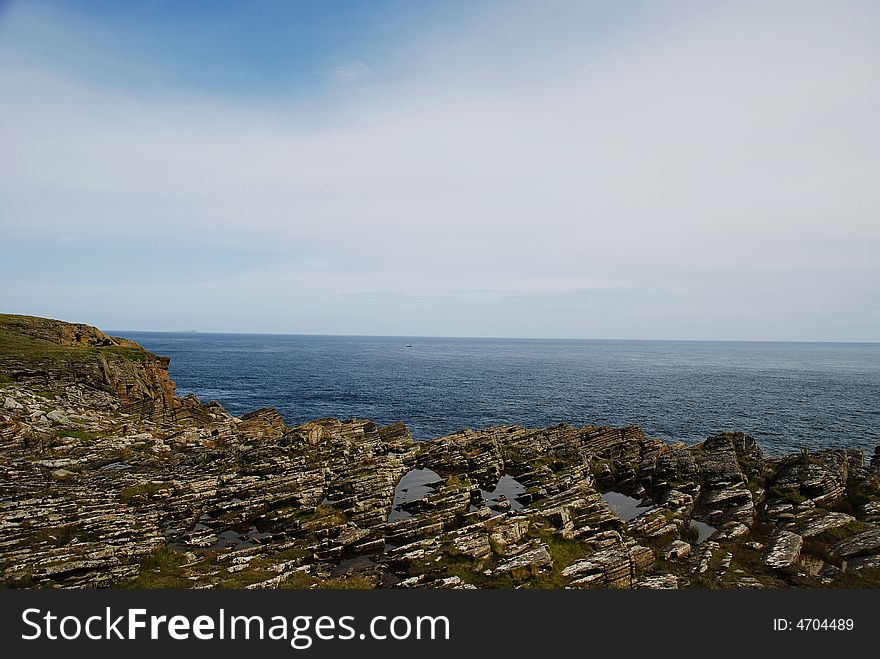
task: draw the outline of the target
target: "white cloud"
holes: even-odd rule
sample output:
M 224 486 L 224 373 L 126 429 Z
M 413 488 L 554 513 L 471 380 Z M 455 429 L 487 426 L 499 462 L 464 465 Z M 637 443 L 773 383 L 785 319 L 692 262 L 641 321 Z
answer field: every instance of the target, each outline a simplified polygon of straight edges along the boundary
M 357 61 L 346 62 L 335 67 L 323 73 L 322 76 L 329 81 L 340 83 L 348 83 L 363 79 L 370 75 L 370 69 L 363 61 Z
M 577 4 L 524 21 L 495 15 L 452 39 L 428 38 L 399 77 L 316 102 L 222 102 L 180 94 L 138 95 L 30 70 L 0 69 L 0 138 L 1 225 L 19 235 L 166 241 L 252 248 L 268 246 L 289 255 L 288 262 L 187 289 L 181 308 L 172 307 L 146 274 L 136 300 L 165 299 L 167 326 L 299 331 L 576 336 L 660 336 L 746 338 L 880 338 L 874 284 L 880 277 L 876 256 L 880 241 L 878 167 L 880 89 L 875 83 L 880 57 L 877 10 L 868 3 L 731 3 L 639 22 L 601 37 L 579 38 L 578 25 L 590 23 Z M 29 290 L 26 284 L 14 292 L 0 291 L 6 307 L 38 295 L 96 306 L 87 292 Z M 336 83 L 365 77 L 370 69 L 356 61 L 327 73 Z M 119 299 L 110 324 L 133 327 L 136 312 Z M 396 298 L 352 297 L 372 291 L 399 291 Z M 509 291 L 489 296 L 474 291 Z

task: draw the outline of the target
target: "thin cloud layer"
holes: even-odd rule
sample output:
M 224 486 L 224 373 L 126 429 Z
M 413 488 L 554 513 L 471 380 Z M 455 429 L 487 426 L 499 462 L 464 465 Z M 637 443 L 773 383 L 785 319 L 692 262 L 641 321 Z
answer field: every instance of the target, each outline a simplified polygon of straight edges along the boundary
M 0 303 L 4 309 L 85 320 L 116 328 L 349 333 L 524 336 L 880 340 L 880 314 L 876 300 L 880 238 L 876 116 L 880 113 L 878 10 L 869 3 L 735 3 L 659 10 L 652 5 L 631 16 L 603 17 L 577 3 L 504 11 L 504 5 L 474 16 L 466 27 L 410 37 L 404 61 L 342 64 L 324 89 L 282 99 L 247 95 L 218 97 L 178 87 L 161 91 L 107 85 L 17 57 L 0 58 L 0 187 L 2 232 L 18 250 L 1 271 Z M 68 277 L 72 254 L 90 263 L 91 276 Z M 144 262 L 157 245 L 173 245 L 170 258 Z

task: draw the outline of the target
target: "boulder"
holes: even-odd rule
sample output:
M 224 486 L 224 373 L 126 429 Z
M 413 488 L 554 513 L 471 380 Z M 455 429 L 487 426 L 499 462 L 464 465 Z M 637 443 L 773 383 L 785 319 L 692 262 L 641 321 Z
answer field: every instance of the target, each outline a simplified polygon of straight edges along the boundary
M 836 544 L 832 547 L 832 553 L 837 556 L 843 559 L 850 559 L 854 557 L 872 554 L 880 553 L 880 527 L 875 527 L 841 541 Z
M 798 560 L 803 543 L 803 537 L 790 531 L 780 530 L 773 534 L 768 542 L 763 561 L 764 565 L 773 569 L 780 569 L 790 567 Z
M 663 553 L 664 558 L 667 560 L 679 560 L 689 555 L 691 551 L 691 545 L 688 543 L 681 540 L 676 540 L 667 546 Z

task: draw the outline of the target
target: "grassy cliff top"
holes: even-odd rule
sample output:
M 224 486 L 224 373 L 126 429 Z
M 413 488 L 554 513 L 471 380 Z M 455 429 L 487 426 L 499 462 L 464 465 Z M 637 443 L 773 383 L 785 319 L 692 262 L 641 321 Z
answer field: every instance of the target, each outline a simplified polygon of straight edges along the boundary
M 121 338 L 108 336 L 96 328 L 88 325 L 31 316 L 8 314 L 0 314 L 0 361 L 13 360 L 20 362 L 61 361 L 81 361 L 94 359 L 100 354 L 136 361 L 145 361 L 155 357 L 135 343 Z

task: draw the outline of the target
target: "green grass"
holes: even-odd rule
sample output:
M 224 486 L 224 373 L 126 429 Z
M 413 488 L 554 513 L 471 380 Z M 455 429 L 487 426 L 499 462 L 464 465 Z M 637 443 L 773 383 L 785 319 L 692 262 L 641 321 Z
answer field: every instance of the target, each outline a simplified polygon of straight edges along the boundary
M 113 356 L 121 358 L 128 361 L 132 361 L 142 363 L 149 363 L 155 359 L 155 355 L 141 348 L 134 348 L 123 346 L 100 346 L 102 347 L 91 348 L 97 354 L 102 354 L 105 356 Z
M 378 584 L 378 578 L 372 575 L 368 576 L 352 576 L 342 577 L 335 579 L 325 579 L 299 572 L 294 574 L 286 581 L 279 585 L 279 589 L 308 589 L 312 588 L 325 589 L 357 590 L 372 589 L 376 588 Z
M 696 543 L 699 538 L 699 532 L 698 528 L 690 524 L 688 524 L 681 532 L 681 539 L 692 544 Z
M 880 569 L 874 568 L 865 568 L 858 570 L 848 570 L 841 574 L 832 582 L 831 586 L 837 588 L 880 588 Z
M 47 359 L 61 361 L 80 361 L 94 357 L 96 353 L 94 348 L 63 346 L 47 341 L 28 337 L 0 326 L 0 356 L 25 361 L 39 361 Z
M 866 530 L 870 527 L 863 522 L 857 520 L 853 520 L 842 526 L 826 530 L 819 534 L 813 536 L 812 540 L 830 545 L 832 545 L 839 541 Z
M 218 560 L 223 555 L 209 551 L 194 552 L 202 560 L 188 565 L 187 557 L 181 552 L 163 545 L 141 561 L 139 575 L 122 586 L 126 588 L 156 589 L 179 588 L 191 588 L 195 585 L 210 583 L 219 588 L 238 589 L 278 576 L 278 572 L 269 568 L 273 565 L 284 561 L 303 557 L 304 551 L 297 549 L 257 556 L 242 570 L 230 573 L 228 569 L 232 564 Z M 278 588 L 293 589 L 372 589 L 378 585 L 378 575 L 360 575 L 335 578 L 323 578 L 296 571 L 287 581 L 280 584 Z
M 537 539 L 546 544 L 553 561 L 551 568 L 542 570 L 535 574 L 522 574 L 506 573 L 486 575 L 485 571 L 493 562 L 492 558 L 474 559 L 457 553 L 449 548 L 443 553 L 439 560 L 433 557 L 409 570 L 409 575 L 426 574 L 433 578 L 441 578 L 455 576 L 480 588 L 513 588 L 520 585 L 530 588 L 551 589 L 562 589 L 572 580 L 561 575 L 562 570 L 588 555 L 590 551 L 587 545 L 576 540 L 568 540 L 551 531 L 541 529 L 531 531 L 527 534 L 526 539 Z
M 749 479 L 746 484 L 747 489 L 754 495 L 760 490 L 764 488 L 764 483 L 760 480 L 753 479 Z
M 457 576 L 466 582 L 481 588 L 511 588 L 520 583 L 508 575 L 485 575 L 484 571 L 489 564 L 489 558 L 476 560 L 466 556 L 443 554 L 440 560 L 430 559 L 423 563 L 414 565 L 409 571 L 410 576 L 424 574 L 432 578 L 442 578 Z
M 57 432 L 58 437 L 69 437 L 89 441 L 95 440 L 101 437 L 101 435 L 97 433 L 87 431 L 70 429 L 62 429 Z
M 32 545 L 49 544 L 56 547 L 61 547 L 70 543 L 77 535 L 79 528 L 76 524 L 69 524 L 61 526 L 35 529 L 28 537 L 27 544 Z
M 453 474 L 446 479 L 445 486 L 449 488 L 470 488 L 472 484 L 469 478 L 465 475 L 461 475 Z
M 147 497 L 158 492 L 163 489 L 169 486 L 164 483 L 155 483 L 149 482 L 123 488 L 120 493 L 119 498 L 122 503 L 129 504 L 135 499 L 141 497 Z
M 788 503 L 795 504 L 795 505 L 801 503 L 807 499 L 796 487 L 785 487 L 773 486 L 768 490 L 767 495 L 768 500 L 773 499 L 780 499 Z
M 138 362 L 150 362 L 155 356 L 139 347 L 123 346 L 66 346 L 47 340 L 28 335 L 28 327 L 38 328 L 42 324 L 48 322 L 43 319 L 0 314 L 0 360 L 7 359 L 26 362 L 55 361 L 66 362 L 79 362 L 95 360 L 100 353 L 110 358 L 115 357 Z M 10 382 L 9 376 L 4 376 Z
M 549 552 L 553 560 L 551 572 L 538 575 L 530 586 L 538 588 L 564 588 L 572 579 L 561 576 L 561 571 L 586 556 L 589 551 L 585 544 L 574 540 L 567 540 L 556 534 L 544 535 L 543 541 L 547 544 Z
M 878 492 L 876 486 L 872 487 L 870 483 L 863 483 L 849 482 L 846 488 L 846 499 L 853 507 L 857 508 L 869 502 L 878 500 Z
M 123 587 L 143 589 L 188 588 L 192 587 L 192 582 L 185 577 L 185 572 L 182 566 L 186 561 L 186 557 L 181 553 L 165 547 L 160 547 L 141 562 L 141 570 L 137 577 L 126 583 Z

